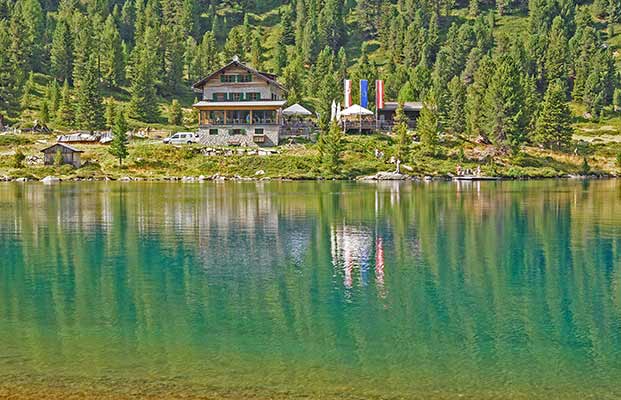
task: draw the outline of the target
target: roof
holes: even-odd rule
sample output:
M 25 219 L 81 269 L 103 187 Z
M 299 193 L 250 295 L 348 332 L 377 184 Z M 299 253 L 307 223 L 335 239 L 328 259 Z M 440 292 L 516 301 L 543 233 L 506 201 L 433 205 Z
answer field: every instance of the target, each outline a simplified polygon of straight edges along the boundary
M 259 106 L 270 106 L 281 107 L 287 102 L 284 100 L 272 101 L 265 100 L 267 101 L 239 101 L 221 102 L 203 101 L 193 104 L 193 107 L 209 106 L 216 107 L 235 107 L 252 106 L 250 107 Z
M 285 115 L 303 115 L 307 116 L 312 115 L 312 112 L 308 110 L 299 104 L 297 104 L 297 103 L 285 109 L 281 112 Z
M 41 150 L 41 152 L 45 152 L 45 151 L 53 148 L 57 146 L 61 146 L 70 150 L 73 152 L 82 153 L 83 151 L 76 148 L 72 146 L 62 143 L 56 143 L 52 145 L 45 148 Z
M 421 111 L 423 107 L 423 106 L 422 102 L 404 102 L 403 105 L 404 111 Z M 398 107 L 399 103 L 397 102 L 385 102 L 384 104 L 384 108 L 380 109 L 383 111 L 395 111 Z
M 286 92 L 286 88 L 276 81 L 276 75 L 269 73 L 259 71 L 239 61 L 236 55 L 232 61 L 209 75 L 201 80 L 195 83 L 192 87 L 196 89 L 200 88 L 204 86 L 206 82 L 218 74 L 224 71 L 232 66 L 237 66 L 244 69 L 253 74 L 273 84 Z
M 95 142 L 99 141 L 99 136 L 88 132 L 84 132 L 80 133 L 75 133 L 67 135 L 61 135 L 57 137 L 57 142 Z

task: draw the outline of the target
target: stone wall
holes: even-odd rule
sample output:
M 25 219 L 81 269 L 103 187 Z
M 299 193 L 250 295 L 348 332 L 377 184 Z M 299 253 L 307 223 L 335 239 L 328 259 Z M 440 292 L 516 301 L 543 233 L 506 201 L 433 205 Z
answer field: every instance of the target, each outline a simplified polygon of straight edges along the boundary
M 276 125 L 264 125 L 254 124 L 252 125 L 231 125 L 211 126 L 201 127 L 198 131 L 200 138 L 200 143 L 209 146 L 228 146 L 234 143 L 238 143 L 243 146 L 262 147 L 267 147 L 279 145 L 279 136 L 280 126 Z M 254 136 L 257 129 L 263 129 L 264 142 L 260 143 L 255 142 Z M 242 134 L 231 134 L 232 129 L 241 129 L 245 132 Z M 217 128 L 218 134 L 212 134 L 210 131 Z

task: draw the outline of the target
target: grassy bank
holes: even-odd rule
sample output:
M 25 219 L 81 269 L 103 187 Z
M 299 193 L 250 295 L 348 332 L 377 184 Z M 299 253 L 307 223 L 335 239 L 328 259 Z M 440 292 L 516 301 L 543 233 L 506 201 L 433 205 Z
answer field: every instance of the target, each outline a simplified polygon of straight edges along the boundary
M 217 174 L 228 177 L 301 179 L 335 178 L 353 179 L 383 171 L 394 171 L 395 165 L 389 162 L 396 148 L 393 138 L 383 135 L 361 136 L 346 136 L 340 171 L 337 175 L 325 174 L 319 161 L 319 150 L 316 144 L 285 145 L 277 148 L 278 154 L 266 155 L 237 154 L 243 149 L 236 148 L 224 149 L 229 155 L 205 155 L 203 147 L 198 145 L 182 146 L 169 146 L 155 140 L 133 140 L 129 146 L 130 155 L 121 166 L 108 152 L 108 146 L 97 144 L 76 144 L 82 151 L 82 168 L 43 166 L 40 150 L 56 140 L 53 135 L 2 135 L 0 139 L 0 175 L 14 179 L 22 177 L 37 179 L 52 175 L 65 179 L 81 178 L 101 179 L 107 177 L 113 179 L 124 177 L 152 179 L 203 175 L 207 177 Z M 475 170 L 479 165 L 485 174 L 513 178 L 545 178 L 588 173 L 614 175 L 621 174 L 621 169 L 617 164 L 617 156 L 621 151 L 621 143 L 614 141 L 595 141 L 577 146 L 579 152 L 556 152 L 527 146 L 519 155 L 499 154 L 493 147 L 469 143 L 460 145 L 447 141 L 444 146 L 440 146 L 434 156 L 425 155 L 413 146 L 401 172 L 414 176 L 446 176 L 454 174 L 458 165 Z M 20 168 L 15 165 L 14 155 L 19 150 L 27 157 Z M 375 156 L 376 149 L 385 154 L 380 159 Z M 583 164 L 586 157 L 588 168 Z

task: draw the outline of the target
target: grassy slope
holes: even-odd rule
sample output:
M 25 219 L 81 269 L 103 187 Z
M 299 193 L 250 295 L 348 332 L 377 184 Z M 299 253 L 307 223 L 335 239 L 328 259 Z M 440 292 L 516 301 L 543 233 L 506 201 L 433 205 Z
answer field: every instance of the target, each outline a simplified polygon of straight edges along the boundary
M 65 177 L 119 177 L 127 175 L 149 178 L 161 178 L 166 176 L 211 175 L 218 172 L 224 175 L 255 176 L 255 171 L 264 170 L 267 177 L 312 178 L 321 175 L 316 162 L 318 154 L 316 146 L 310 145 L 281 148 L 281 153 L 275 156 L 261 157 L 254 156 L 204 157 L 196 147 L 180 148 L 164 146 L 156 142 L 137 141 L 130 145 L 130 157 L 121 169 L 102 145 L 79 145 L 85 150 L 84 159 L 88 165 L 78 170 L 30 165 L 20 169 L 11 168 L 12 155 L 17 146 L 29 156 L 38 155 L 38 150 L 54 140 L 54 136 L 27 136 L 27 142 L 18 145 L 9 138 L 0 142 L 0 175 L 15 177 L 26 176 L 41 178 L 47 175 L 59 175 Z M 486 155 L 492 150 L 468 143 L 464 149 L 465 159 L 461 158 L 457 149 L 447 144 L 442 150 L 443 156 L 433 158 L 417 155 L 408 162 L 416 175 L 443 175 L 454 172 L 456 164 L 472 168 L 481 163 L 485 172 L 517 177 L 522 176 L 544 177 L 580 173 L 582 157 L 532 148 L 526 148 L 523 155 L 515 158 L 494 156 L 495 166 L 489 166 Z M 590 142 L 589 151 L 589 162 L 594 171 L 621 173 L 614 160 L 621 151 L 621 115 L 610 111 L 604 119 L 597 122 L 576 118 L 576 139 Z M 367 137 L 352 136 L 347 138 L 343 170 L 343 176 L 353 177 L 393 169 L 392 165 L 373 157 L 374 148 L 383 149 L 388 158 L 395 149 L 390 138 L 377 136 Z M 252 24 L 258 25 L 265 35 L 266 69 L 272 69 L 270 62 L 278 35 L 278 8 L 262 14 L 249 16 Z M 172 131 L 191 129 L 197 127 L 189 108 L 195 96 L 188 88 L 179 99 L 185 108 L 185 127 L 169 126 L 165 120 L 169 100 L 158 98 L 162 114 L 162 123 L 148 124 L 151 128 Z M 497 18 L 496 35 L 515 35 L 525 31 L 528 22 L 524 15 L 510 15 Z M 35 120 L 49 77 L 37 74 L 35 91 L 36 95 L 30 109 L 25 112 L 23 120 Z M 356 36 L 356 29 L 351 29 L 352 35 L 347 47 L 350 62 L 354 63 L 359 52 L 361 38 Z M 117 91 L 103 93 L 105 97 L 113 96 L 121 107 L 126 107 L 130 96 L 124 88 Z M 384 57 L 376 43 L 370 42 L 370 58 L 381 64 Z M 468 18 L 465 8 L 454 11 L 449 21 L 462 21 Z M 621 47 L 621 34 L 616 34 L 608 41 L 616 49 Z M 578 104 L 571 104 L 576 116 L 582 115 L 585 110 Z M 133 128 L 145 128 L 147 124 L 130 120 Z M 614 30 L 621 33 L 621 24 Z M 58 128 L 52 122 L 51 127 Z

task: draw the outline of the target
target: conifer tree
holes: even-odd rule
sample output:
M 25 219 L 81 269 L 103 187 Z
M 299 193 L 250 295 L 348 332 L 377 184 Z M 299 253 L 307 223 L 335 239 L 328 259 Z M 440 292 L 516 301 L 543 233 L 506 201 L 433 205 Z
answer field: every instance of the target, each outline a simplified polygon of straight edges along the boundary
M 286 46 L 281 38 L 277 43 L 275 48 L 274 63 L 274 71 L 276 75 L 280 75 L 287 62 L 287 51 Z
M 168 120 L 169 124 L 173 125 L 178 126 L 182 125 L 183 121 L 183 115 L 182 108 L 179 102 L 175 99 L 173 99 L 169 108 L 169 116 Z
M 93 54 L 89 59 L 83 69 L 82 74 L 76 83 L 76 124 L 83 129 L 94 130 L 103 128 L 104 124 L 104 120 L 101 96 L 97 71 L 96 57 Z
M 402 104 L 399 104 L 395 113 L 394 121 L 395 123 L 392 130 L 394 136 L 396 140 L 396 145 L 395 158 L 400 161 L 404 161 L 407 157 L 409 152 L 409 144 L 410 140 L 408 134 L 408 127 L 407 123 L 408 119 L 404 111 Z M 399 170 L 396 172 L 400 172 Z
M 181 89 L 183 76 L 183 64 L 179 61 L 183 59 L 184 47 L 182 32 L 180 28 L 176 26 L 169 27 L 167 26 L 161 29 L 162 34 L 165 38 L 164 55 L 164 71 L 162 83 L 162 93 L 166 95 L 177 95 Z
M 20 105 L 22 110 L 29 109 L 32 104 L 35 83 L 34 82 L 34 73 L 31 71 L 27 80 L 23 88 L 23 93 L 21 98 Z
M 9 112 L 17 108 L 19 92 L 19 82 L 15 64 L 12 61 L 9 52 L 5 51 L 0 51 L 0 112 L 3 111 Z M 4 21 L 0 20 L 0 48 L 6 49 L 6 48 L 10 47 L 11 40 L 9 34 L 8 26 Z
M 458 76 L 456 76 L 448 83 L 449 105 L 447 127 L 453 134 L 462 134 L 465 130 L 465 116 L 464 112 L 466 99 L 466 87 Z
M 291 6 L 286 6 L 288 7 L 284 7 L 280 14 L 281 36 L 281 41 L 283 45 L 290 45 L 294 44 L 295 38 L 295 33 L 293 25 Z
M 47 88 L 46 92 L 46 96 L 49 100 L 50 104 L 49 109 L 50 107 L 50 113 L 55 114 L 58 109 L 60 101 L 60 88 L 56 79 L 52 79 Z
M 549 43 L 546 51 L 545 66 L 545 70 L 544 75 L 547 82 L 557 81 L 564 82 L 567 80 L 568 47 L 563 19 L 558 15 L 554 20 L 549 35 Z
M 319 148 L 320 146 L 320 159 L 323 171 L 331 175 L 338 175 L 340 172 L 342 164 L 342 153 L 344 149 L 344 141 L 343 134 L 337 122 L 333 120 L 328 130 L 321 134 Z
M 58 109 L 56 117 L 57 122 L 62 126 L 67 127 L 72 126 L 74 119 L 74 108 L 70 90 L 69 85 L 67 80 L 65 80 L 61 93 L 60 103 Z
M 115 87 L 121 84 L 123 80 L 124 62 L 121 38 L 113 18 L 110 14 L 105 22 L 104 28 L 101 37 L 101 56 L 100 68 L 103 80 L 108 87 Z
M 113 97 L 109 97 L 106 101 L 106 107 L 105 114 L 106 126 L 110 128 L 112 128 L 115 122 L 116 118 L 116 105 L 115 101 Z
M 535 134 L 532 139 L 537 143 L 547 147 L 552 147 L 558 150 L 570 143 L 573 133 L 571 112 L 567 103 L 563 85 L 558 82 L 553 82 L 549 86 L 544 97 L 542 108 L 536 123 Z
M 206 76 L 211 73 L 217 69 L 219 60 L 218 57 L 218 52 L 216 44 L 216 38 L 213 32 L 206 32 L 203 37 L 200 46 L 200 57 L 202 64 L 202 68 L 201 77 Z
M 431 155 L 435 155 L 439 136 L 441 129 L 439 114 L 435 93 L 430 91 L 423 102 L 423 107 L 417 121 L 417 132 L 420 138 L 421 145 L 424 152 Z
M 261 35 L 259 31 L 258 31 L 253 34 L 252 35 L 250 57 L 250 62 L 253 67 L 258 70 L 262 70 L 262 62 L 263 62 L 262 58 L 264 51 L 261 42 Z
M 129 90 L 130 94 L 130 100 L 129 109 L 132 116 L 141 121 L 146 122 L 153 122 L 157 121 L 159 114 L 156 96 L 156 78 L 158 71 L 158 64 L 157 53 L 153 47 L 155 38 L 157 35 L 157 30 L 152 28 L 148 28 L 145 32 L 143 41 L 134 50 L 134 62 L 132 66 L 132 70 L 130 86 Z
M 48 102 L 47 100 L 43 100 L 40 104 L 39 117 L 38 115 L 39 120 L 42 124 L 46 124 L 49 122 L 50 118 L 50 112 Z
M 72 82 L 73 62 L 73 42 L 71 30 L 65 19 L 61 19 L 57 24 L 53 35 L 52 46 L 50 52 L 51 69 L 52 73 L 57 80 L 62 81 L 69 80 L 67 81 Z
M 112 142 L 110 144 L 109 150 L 110 154 L 119 160 L 119 166 L 123 166 L 122 165 L 123 160 L 129 155 L 128 146 L 127 148 L 128 140 L 127 134 L 128 126 L 123 112 L 119 112 L 116 117 L 114 126 L 112 130 L 113 136 Z
M 484 113 L 486 125 L 486 130 L 495 144 L 502 147 L 508 147 L 514 151 L 518 150 L 525 137 L 525 130 L 524 97 L 520 79 L 520 72 L 515 63 L 507 54 L 501 54 L 496 65 L 496 70 L 489 83 L 484 99 Z

